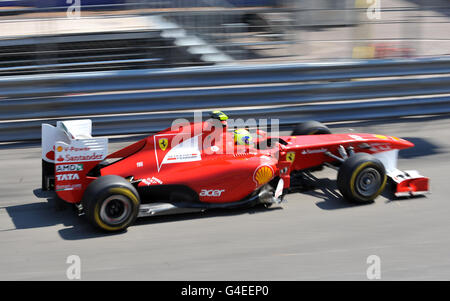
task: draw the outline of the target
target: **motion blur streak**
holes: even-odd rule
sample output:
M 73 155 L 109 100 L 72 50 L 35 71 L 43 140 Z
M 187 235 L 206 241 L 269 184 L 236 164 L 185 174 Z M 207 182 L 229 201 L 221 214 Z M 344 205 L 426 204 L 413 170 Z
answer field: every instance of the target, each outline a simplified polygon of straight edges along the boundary
M 346 59 L 351 58 L 403 58 L 448 55 L 450 47 L 450 40 L 448 36 L 450 10 L 448 1 L 442 0 L 427 1 L 423 0 L 374 0 L 375 6 L 367 4 L 366 0 L 269 0 L 241 1 L 223 0 L 207 1 L 201 0 L 181 1 L 169 0 L 163 1 L 81 0 L 80 19 L 67 18 L 67 14 L 74 8 L 64 0 L 43 0 L 39 1 L 4 1 L 0 3 L 0 30 L 2 38 L 0 42 L 0 75 L 33 74 L 57 72 L 151 68 L 247 63 L 252 64 Z

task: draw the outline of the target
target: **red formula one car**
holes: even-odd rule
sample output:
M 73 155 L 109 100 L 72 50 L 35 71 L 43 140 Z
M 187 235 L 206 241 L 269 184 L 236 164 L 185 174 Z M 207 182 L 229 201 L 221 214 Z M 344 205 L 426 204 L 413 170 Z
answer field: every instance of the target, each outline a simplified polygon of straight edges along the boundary
M 108 138 L 95 138 L 91 136 L 92 125 L 90 120 L 59 121 L 56 126 L 42 124 L 42 153 L 43 163 L 42 184 L 43 190 L 55 190 L 60 199 L 76 205 L 81 215 L 85 214 L 91 223 L 105 231 L 120 231 L 131 225 L 137 217 L 206 210 L 216 208 L 232 208 L 263 203 L 269 205 L 282 202 L 286 194 L 303 186 L 302 176 L 326 165 L 337 170 L 337 186 L 344 198 L 354 202 L 366 202 L 374 200 L 384 189 L 388 178 L 394 183 L 396 196 L 410 196 L 429 192 L 428 178 L 419 175 L 417 171 L 401 171 L 396 168 L 398 150 L 413 147 L 412 143 L 396 137 L 363 133 L 331 134 L 326 126 L 317 122 L 305 122 L 298 125 L 291 136 L 270 135 L 259 129 L 242 145 L 235 142 L 236 136 L 227 129 L 225 118 L 219 114 L 220 125 L 210 126 L 215 119 L 194 123 L 189 123 L 175 129 L 172 127 L 141 140 L 129 146 L 108 155 Z

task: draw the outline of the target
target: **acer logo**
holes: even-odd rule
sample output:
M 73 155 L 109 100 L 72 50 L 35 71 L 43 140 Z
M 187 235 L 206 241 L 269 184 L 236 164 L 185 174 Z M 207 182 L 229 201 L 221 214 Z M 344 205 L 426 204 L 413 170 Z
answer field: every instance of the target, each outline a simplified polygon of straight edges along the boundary
M 220 197 L 222 193 L 222 192 L 226 191 L 224 189 L 220 190 L 212 190 L 202 189 L 200 193 L 200 196 L 216 197 Z
M 74 173 L 76 174 L 66 174 L 56 175 L 58 181 L 76 180 L 78 180 L 80 179 L 78 174 Z

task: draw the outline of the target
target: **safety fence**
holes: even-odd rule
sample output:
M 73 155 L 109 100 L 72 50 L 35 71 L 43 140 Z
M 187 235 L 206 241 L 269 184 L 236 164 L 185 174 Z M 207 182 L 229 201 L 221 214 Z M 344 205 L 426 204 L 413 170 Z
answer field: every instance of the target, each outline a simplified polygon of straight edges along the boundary
M 270 118 L 279 119 L 282 125 L 313 119 L 325 122 L 450 113 L 450 58 L 438 58 L 389 60 L 355 60 L 342 62 L 239 66 L 238 65 L 193 67 L 162 69 L 108 71 L 18 76 L 7 76 L 0 78 L 0 142 L 40 139 L 40 125 L 45 122 L 54 123 L 58 120 L 89 118 L 93 120 L 95 135 L 110 135 L 154 132 L 169 127 L 174 119 L 180 118 L 193 119 L 193 111 L 226 110 L 232 118 Z

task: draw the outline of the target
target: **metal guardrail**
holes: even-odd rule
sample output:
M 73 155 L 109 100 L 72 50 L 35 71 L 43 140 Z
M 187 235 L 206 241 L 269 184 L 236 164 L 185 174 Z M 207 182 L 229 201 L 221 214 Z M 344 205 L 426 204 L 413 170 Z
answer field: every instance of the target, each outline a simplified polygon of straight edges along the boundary
M 234 118 L 278 118 L 282 124 L 290 124 L 310 119 L 327 122 L 336 121 L 450 113 L 450 96 L 441 96 L 450 93 L 450 58 L 429 59 L 353 61 L 348 62 L 279 65 L 243 66 L 215 66 L 125 71 L 110 71 L 68 74 L 55 74 L 2 77 L 0 81 L 0 141 L 14 141 L 40 138 L 40 125 L 44 122 L 54 123 L 55 119 L 92 118 L 94 123 L 94 135 L 104 135 L 154 132 L 168 127 L 175 118 L 193 119 L 192 110 L 226 109 Z

